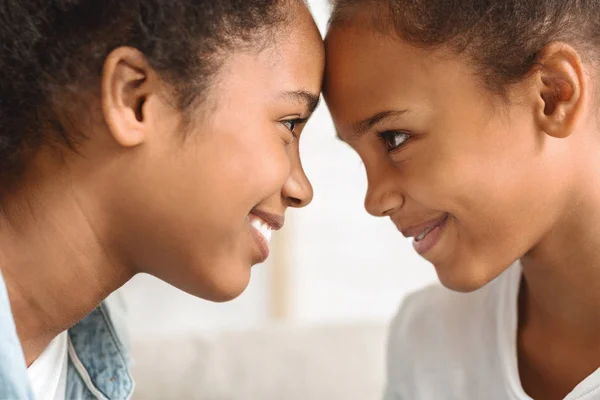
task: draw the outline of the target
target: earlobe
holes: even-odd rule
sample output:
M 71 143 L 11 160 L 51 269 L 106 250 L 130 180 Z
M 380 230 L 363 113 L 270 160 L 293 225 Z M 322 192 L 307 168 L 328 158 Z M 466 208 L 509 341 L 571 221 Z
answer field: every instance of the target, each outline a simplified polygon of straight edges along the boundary
M 573 133 L 585 106 L 587 85 L 587 79 L 584 73 L 581 60 L 576 50 L 564 43 L 550 43 L 543 48 L 538 57 L 539 67 L 536 72 L 536 79 L 538 83 L 539 105 L 536 110 L 538 123 L 544 132 L 551 136 L 564 139 Z
M 126 47 L 121 47 L 112 51 L 106 59 L 104 64 L 102 76 L 102 93 L 101 97 L 103 114 L 112 138 L 122 147 L 133 147 L 141 144 L 146 140 L 148 125 L 144 105 L 150 93 L 150 86 L 148 79 L 150 68 L 143 54 L 134 48 Z

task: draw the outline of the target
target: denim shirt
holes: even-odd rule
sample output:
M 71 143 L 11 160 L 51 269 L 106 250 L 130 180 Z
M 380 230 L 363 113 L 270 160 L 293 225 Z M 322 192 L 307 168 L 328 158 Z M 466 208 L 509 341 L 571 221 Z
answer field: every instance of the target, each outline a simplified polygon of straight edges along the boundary
M 130 360 L 126 349 L 116 332 L 107 305 L 103 303 L 86 317 L 68 331 L 68 363 L 66 400 L 125 400 L 131 398 L 135 386 L 129 372 Z M 27 369 L 22 348 L 16 330 L 5 285 L 0 272 L 0 400 L 34 400 L 27 374 Z

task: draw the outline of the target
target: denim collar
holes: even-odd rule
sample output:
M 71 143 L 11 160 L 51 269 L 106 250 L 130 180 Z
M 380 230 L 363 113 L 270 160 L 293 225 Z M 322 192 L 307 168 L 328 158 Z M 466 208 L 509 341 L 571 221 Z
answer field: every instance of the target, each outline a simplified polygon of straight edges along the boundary
M 129 399 L 133 393 L 134 385 L 133 380 L 129 372 L 130 360 L 128 352 L 116 333 L 107 305 L 103 303 L 75 326 L 69 330 L 69 354 L 70 362 L 77 371 L 80 378 L 87 388 L 96 398 L 109 400 L 118 399 Z
M 127 350 L 118 336 L 113 325 L 107 305 L 103 303 L 69 330 L 69 371 L 67 381 L 67 398 L 113 400 L 130 399 L 135 385 L 129 372 L 130 360 Z M 33 400 L 33 395 L 29 383 L 24 355 L 16 330 L 6 287 L 0 270 L 0 399 L 13 399 Z

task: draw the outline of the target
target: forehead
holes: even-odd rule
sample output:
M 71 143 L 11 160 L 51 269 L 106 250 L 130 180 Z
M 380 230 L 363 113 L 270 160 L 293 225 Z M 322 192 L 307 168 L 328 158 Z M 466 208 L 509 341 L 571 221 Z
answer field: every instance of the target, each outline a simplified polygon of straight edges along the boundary
M 321 88 L 325 59 L 323 41 L 310 13 L 306 10 L 301 12 L 299 16 L 288 26 L 273 32 L 273 37 L 268 39 L 265 44 L 259 48 L 251 48 L 233 52 L 226 57 L 219 74 L 219 82 L 221 86 L 229 87 L 233 86 L 251 88 L 257 95 L 268 91 L 305 90 L 318 93 Z
M 467 90 L 464 86 L 471 77 L 464 63 L 444 50 L 431 51 L 415 47 L 397 38 L 377 32 L 369 28 L 367 24 L 354 23 L 333 27 L 326 38 L 327 61 L 324 94 L 339 131 L 350 128 L 351 123 L 390 109 L 419 111 L 439 107 L 457 95 L 457 90 Z

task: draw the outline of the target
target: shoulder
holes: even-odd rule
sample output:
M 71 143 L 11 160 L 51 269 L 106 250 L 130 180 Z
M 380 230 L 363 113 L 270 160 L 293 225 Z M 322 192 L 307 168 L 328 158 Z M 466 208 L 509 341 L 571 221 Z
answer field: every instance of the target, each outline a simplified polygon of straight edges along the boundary
M 471 335 L 480 330 L 480 326 L 486 326 L 493 321 L 494 309 L 494 291 L 486 287 L 473 293 L 457 293 L 438 285 L 432 285 L 410 295 L 405 298 L 391 324 L 388 341 L 388 353 L 391 361 L 396 360 L 395 356 L 401 354 L 402 365 L 407 365 L 413 362 L 426 362 L 428 357 L 438 358 L 442 356 L 448 357 L 455 353 L 460 353 L 463 347 L 471 343 Z
M 507 284 L 513 279 L 515 271 L 509 270 L 492 282 L 479 290 L 469 293 L 460 293 L 452 291 L 438 284 L 427 287 L 406 297 L 391 325 L 388 341 L 388 391 L 398 387 L 405 393 L 419 394 L 424 381 L 437 386 L 440 391 L 445 387 L 450 387 L 468 378 L 468 374 L 475 372 L 477 368 L 485 368 L 498 352 L 498 325 L 501 311 L 499 299 L 504 295 Z
M 10 305 L 7 289 L 0 269 L 0 399 L 14 398 L 23 399 L 32 399 L 33 395 L 30 389 L 22 347 L 18 337 Z
M 465 326 L 465 322 L 471 322 L 481 317 L 489 317 L 499 294 L 494 281 L 485 287 L 473 292 L 467 293 L 454 292 L 438 284 L 431 285 L 407 296 L 403 301 L 391 325 L 390 340 L 415 337 L 426 338 L 455 338 L 454 333 L 464 333 L 471 325 Z M 443 330 L 436 329 L 443 326 Z

